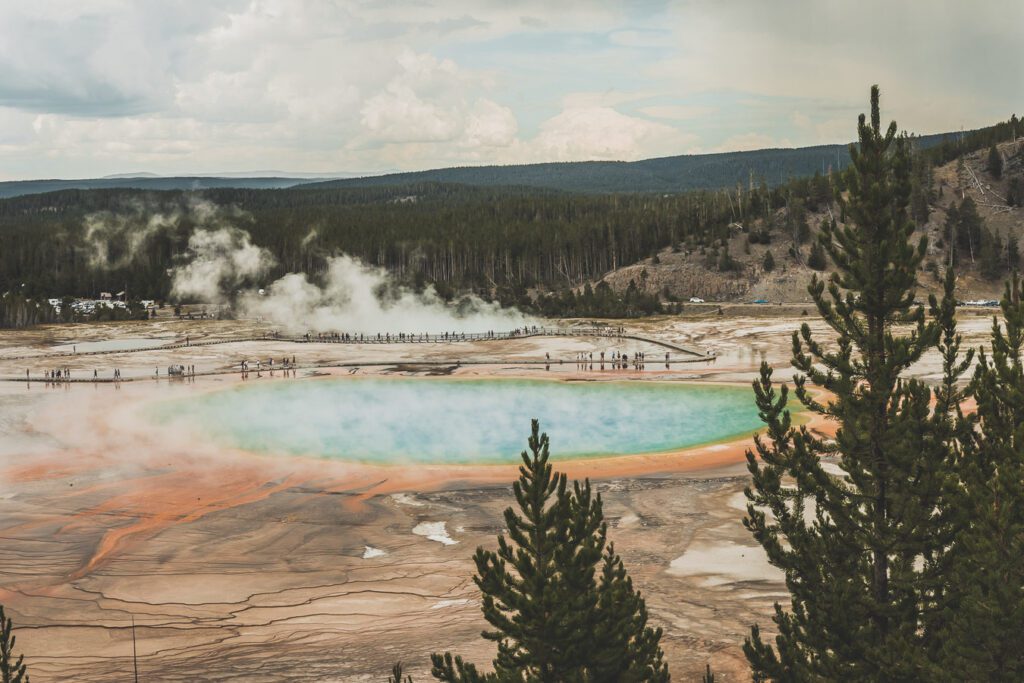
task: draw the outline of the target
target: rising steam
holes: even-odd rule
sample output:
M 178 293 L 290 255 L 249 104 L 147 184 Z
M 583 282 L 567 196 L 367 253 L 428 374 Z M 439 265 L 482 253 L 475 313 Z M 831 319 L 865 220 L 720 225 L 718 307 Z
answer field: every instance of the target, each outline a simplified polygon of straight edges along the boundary
M 182 222 L 183 212 L 179 210 L 156 211 L 141 201 L 134 201 L 122 207 L 118 212 L 105 211 L 88 214 L 84 220 L 84 231 L 85 248 L 90 265 L 96 269 L 115 269 L 130 266 L 142 252 L 142 248 L 155 236 L 163 232 L 174 232 Z
M 140 261 L 146 245 L 158 235 L 167 234 L 180 243 L 187 233 L 187 248 L 170 272 L 173 300 L 223 304 L 234 301 L 238 315 L 264 318 L 290 332 L 337 331 L 360 333 L 392 332 L 425 333 L 506 330 L 524 325 L 529 320 L 519 311 L 465 295 L 455 306 L 445 302 L 431 286 L 419 293 L 396 283 L 386 270 L 363 263 L 358 259 L 344 254 L 327 257 L 327 270 L 314 281 L 302 273 L 288 273 L 262 290 L 256 289 L 277 262 L 269 250 L 254 244 L 248 231 L 238 225 L 252 221 L 251 215 L 235 207 L 224 207 L 191 195 L 182 205 L 173 207 L 155 206 L 139 201 L 126 205 L 122 211 L 94 213 L 85 219 L 85 241 L 91 264 L 99 269 L 128 267 Z M 314 227 L 302 241 L 302 249 L 311 249 L 319 234 Z
M 448 305 L 431 286 L 419 293 L 398 285 L 384 269 L 370 266 L 351 256 L 341 255 L 329 259 L 322 285 L 314 284 L 303 274 L 291 272 L 267 287 L 265 295 L 249 292 L 239 298 L 239 308 L 243 315 L 268 318 L 291 332 L 314 330 L 331 330 L 361 333 L 396 331 L 415 333 L 427 332 L 505 330 L 525 324 L 528 320 L 516 309 L 505 309 L 474 296 L 466 296 L 455 306 Z
M 227 300 L 229 293 L 244 283 L 258 280 L 274 265 L 275 259 L 269 251 L 252 243 L 249 233 L 237 227 L 222 227 L 215 229 L 197 229 L 190 235 L 188 245 L 191 259 L 173 270 L 171 296 L 180 299 L 188 299 L 211 303 L 219 303 Z

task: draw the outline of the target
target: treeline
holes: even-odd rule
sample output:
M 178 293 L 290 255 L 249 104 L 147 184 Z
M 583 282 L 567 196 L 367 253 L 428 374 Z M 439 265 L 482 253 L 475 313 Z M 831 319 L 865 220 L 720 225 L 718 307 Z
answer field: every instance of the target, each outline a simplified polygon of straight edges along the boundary
M 1015 113 L 1009 119 L 991 126 L 966 132 L 944 134 L 938 142 L 919 146 L 918 152 L 933 166 L 945 164 L 962 156 L 980 149 L 986 149 L 996 144 L 1013 140 L 1024 135 L 1024 126 Z
M 615 292 L 606 281 L 601 281 L 593 288 L 588 282 L 579 293 L 571 289 L 540 296 L 537 300 L 527 301 L 508 301 L 527 311 L 533 311 L 548 317 L 572 317 L 627 318 L 640 317 L 679 309 L 679 304 L 669 304 L 668 308 L 663 307 L 658 294 L 641 291 L 634 280 L 630 280 L 626 289 L 621 293 Z
M 694 248 L 718 243 L 729 236 L 731 224 L 766 217 L 795 196 L 814 207 L 831 194 L 828 177 L 819 175 L 773 189 L 761 187 L 667 195 L 614 194 L 588 195 L 506 188 L 475 188 L 438 184 L 338 190 L 213 190 L 201 192 L 71 191 L 0 200 L 0 291 L 24 284 L 27 294 L 93 295 L 101 289 L 127 289 L 132 296 L 162 299 L 170 295 L 170 270 L 188 256 L 188 235 L 205 220 L 194 208 L 197 200 L 239 209 L 218 218 L 219 224 L 232 224 L 249 231 L 255 243 L 272 251 L 278 265 L 266 275 L 268 282 L 287 272 L 323 273 L 329 256 L 342 251 L 389 270 L 403 281 L 417 285 L 437 282 L 442 290 L 473 290 L 486 295 L 502 285 L 521 291 L 538 285 L 550 289 L 573 288 L 670 246 Z
M 57 322 L 61 319 L 48 301 L 36 299 L 11 292 L 0 292 L 0 328 L 22 328 L 47 323 Z

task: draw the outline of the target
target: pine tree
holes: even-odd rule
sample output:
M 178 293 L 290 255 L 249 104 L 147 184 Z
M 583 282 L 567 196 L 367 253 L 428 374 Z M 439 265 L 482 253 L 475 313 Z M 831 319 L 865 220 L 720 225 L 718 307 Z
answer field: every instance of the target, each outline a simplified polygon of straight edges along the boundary
M 809 225 L 805 218 L 798 223 L 796 237 L 798 244 L 805 244 L 810 238 L 811 234 Z
M 387 683 L 413 683 L 413 680 L 411 676 L 406 676 L 403 680 L 403 666 L 401 662 L 397 662 L 393 667 L 391 676 L 388 677 Z
M 990 149 L 988 155 L 987 166 L 988 170 L 995 179 L 1001 179 L 1003 170 L 1003 160 L 995 144 L 993 144 Z
M 775 266 L 775 261 L 773 256 L 770 250 L 767 250 L 763 259 L 762 266 L 765 272 L 770 272 L 774 270 Z
M 958 211 L 958 221 L 956 235 L 957 242 L 962 252 L 969 255 L 973 264 L 979 253 L 984 226 L 984 222 L 977 210 L 977 205 L 969 195 L 962 202 Z
M 1010 233 L 1007 238 L 1007 268 L 1011 274 L 1018 271 L 1020 264 L 1020 258 L 1019 243 L 1017 237 Z
M 913 158 L 913 175 L 911 187 L 910 210 L 912 219 L 920 224 L 926 223 L 930 213 L 930 203 L 933 198 L 933 178 L 931 166 L 921 154 L 915 154 Z
M 1003 266 L 1001 257 L 1002 253 L 1002 241 L 1000 237 L 987 229 L 982 232 L 980 260 L 980 267 L 982 276 L 987 279 L 992 280 L 998 279 L 1003 273 Z
M 648 626 L 644 600 L 634 589 L 618 555 L 606 541 L 607 532 L 600 495 L 594 495 L 588 481 L 568 489 L 566 475 L 555 473 L 549 462 L 549 440 L 533 420 L 528 452 L 523 451 L 519 479 L 512 485 L 518 512 L 510 506 L 504 513 L 508 536 L 499 536 L 497 552 L 477 549 L 475 582 L 482 593 L 482 612 L 492 628 L 481 635 L 499 645 L 493 673 L 481 674 L 475 666 L 450 653 L 432 655 L 433 674 L 438 680 L 462 683 L 485 681 L 532 681 L 554 683 L 669 681 L 669 673 L 660 648 L 661 630 Z M 598 563 L 602 566 L 600 578 L 595 575 Z
M 5 617 L 4 608 L 0 604 L 0 683 L 29 683 L 29 678 L 23 655 L 15 659 L 13 654 L 16 638 L 12 633 L 12 619 Z
M 819 271 L 823 271 L 827 266 L 827 259 L 824 248 L 818 241 L 812 244 L 808 260 L 808 266 L 813 269 Z
M 1010 179 L 1008 184 L 1006 202 L 1008 206 L 1017 206 L 1024 205 L 1024 183 L 1020 177 L 1015 177 Z
M 936 662 L 943 675 L 953 680 L 1024 681 L 1024 652 L 1017 638 L 1024 623 L 1024 491 L 1021 486 L 1024 479 L 1024 288 L 1016 275 L 1008 286 L 1001 302 L 1004 324 L 993 321 L 990 355 L 982 351 L 970 389 L 977 403 L 977 412 L 963 419 L 959 479 L 952 492 L 949 508 L 957 513 L 958 532 L 948 552 L 947 573 L 949 585 L 957 587 L 942 604 L 944 621 L 940 635 L 945 647 L 937 653 Z
M 790 198 L 787 216 L 788 227 L 796 244 L 803 244 L 810 238 L 810 229 L 806 219 L 806 209 L 803 201 L 795 198 Z
M 728 243 L 726 243 L 717 262 L 717 269 L 722 272 L 732 271 L 736 269 L 737 265 L 736 261 L 730 256 Z
M 613 544 L 609 544 L 604 553 L 600 580 L 598 586 L 597 623 L 593 624 L 594 638 L 587 680 L 644 683 L 648 681 L 668 681 L 669 677 L 660 646 L 661 629 L 653 629 L 647 626 L 647 613 L 644 600 L 635 590 L 620 557 L 615 553 Z
M 774 389 L 771 367 L 763 363 L 760 378 L 754 385 L 756 401 L 767 426 L 767 437 L 755 439 L 757 454 L 747 453 L 751 479 L 746 525 L 766 551 L 770 562 L 784 570 L 791 600 L 788 610 L 777 604 L 773 620 L 778 631 L 774 645 L 765 641 L 756 625 L 744 646 L 755 680 L 793 681 L 818 680 L 899 681 L 919 680 L 927 665 L 922 606 L 934 600 L 927 558 L 936 552 L 934 528 L 950 458 L 947 442 L 950 414 L 929 408 L 932 394 L 920 381 L 901 379 L 901 374 L 938 343 L 941 330 L 956 323 L 937 319 L 953 309 L 952 302 L 932 303 L 932 319 L 914 302 L 917 272 L 926 252 L 926 238 L 909 245 L 914 228 L 908 217 L 910 159 L 906 138 L 898 136 L 895 122 L 881 129 L 877 86 L 871 89 L 871 122 L 859 117 L 859 144 L 850 148 L 852 164 L 846 177 L 849 198 L 837 197 L 849 221 L 842 229 L 828 229 L 822 243 L 836 270 L 826 283 L 813 276 L 809 291 L 823 320 L 838 334 L 836 349 L 819 344 L 806 323 L 793 339 L 796 395 L 806 409 L 838 423 L 835 440 L 823 440 L 805 427 L 794 428 L 787 408 L 788 388 Z M 838 455 L 843 477 L 829 475 L 818 460 L 822 455 Z M 819 402 L 806 381 L 834 395 L 829 402 Z M 910 326 L 910 332 L 898 331 L 896 325 Z

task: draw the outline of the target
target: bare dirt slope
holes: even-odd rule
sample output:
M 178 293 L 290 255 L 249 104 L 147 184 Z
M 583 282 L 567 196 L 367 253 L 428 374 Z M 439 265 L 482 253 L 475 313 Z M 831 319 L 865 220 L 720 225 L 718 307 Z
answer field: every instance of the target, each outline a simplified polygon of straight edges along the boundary
M 732 302 L 762 299 L 772 302 L 802 303 L 811 301 L 806 287 L 814 271 L 806 265 L 810 242 L 795 247 L 793 236 L 781 227 L 773 228 L 771 245 L 749 244 L 749 231 L 764 228 L 764 220 L 758 220 L 746 226 L 734 225 L 729 242 L 729 253 L 739 264 L 739 270 L 725 273 L 708 264 L 708 255 L 700 250 L 674 252 L 670 249 L 662 250 L 657 256 L 610 272 L 603 278 L 616 290 L 624 290 L 632 279 L 641 289 L 651 293 L 666 293 L 685 302 L 692 296 L 711 301 Z M 1005 240 L 1010 234 L 1024 241 L 1024 207 L 1008 207 L 1005 200 L 1009 178 L 1024 176 L 1024 139 L 998 145 L 1006 166 L 1002 179 L 996 180 L 986 170 L 987 150 L 980 150 L 965 156 L 963 167 L 954 161 L 934 169 L 936 195 L 928 221 L 921 228 L 929 238 L 929 251 L 920 280 L 925 291 L 937 291 L 941 285 L 932 268 L 941 272 L 948 257 L 948 248 L 943 235 L 947 209 L 952 201 L 962 202 L 964 197 L 973 197 L 986 226 Z M 961 265 L 958 283 L 958 295 L 962 300 L 999 298 L 1003 288 L 1002 279 L 986 280 L 981 277 L 976 263 L 966 262 Z M 807 213 L 807 219 L 814 241 L 822 220 L 831 215 L 825 211 Z M 763 266 L 766 251 L 771 251 L 775 262 L 774 271 L 766 272 Z M 779 209 L 773 223 L 785 224 L 785 209 Z

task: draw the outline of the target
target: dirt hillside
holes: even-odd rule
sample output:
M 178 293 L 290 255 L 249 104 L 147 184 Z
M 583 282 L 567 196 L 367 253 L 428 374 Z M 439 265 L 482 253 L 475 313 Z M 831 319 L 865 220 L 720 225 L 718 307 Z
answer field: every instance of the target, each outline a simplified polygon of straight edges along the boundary
M 811 230 L 811 240 L 797 247 L 792 235 L 780 227 L 773 227 L 771 245 L 749 242 L 749 233 L 765 228 L 765 221 L 760 219 L 748 225 L 734 224 L 728 246 L 730 255 L 738 264 L 734 271 L 720 271 L 709 260 L 707 252 L 697 249 L 692 251 L 664 249 L 657 256 L 610 272 L 603 278 L 616 290 L 624 290 L 632 279 L 645 292 L 666 294 L 684 302 L 695 296 L 709 301 L 734 302 L 760 300 L 794 303 L 810 301 L 806 286 L 815 271 L 807 266 L 810 244 L 816 239 L 821 221 L 831 215 L 825 212 L 808 212 L 807 221 Z M 947 209 L 954 200 L 960 202 L 967 196 L 972 197 L 987 228 L 1004 240 L 1012 234 L 1024 245 L 1024 207 L 1011 207 L 1006 204 L 1007 189 L 1010 178 L 1024 178 L 1024 142 L 1024 138 L 998 145 L 1005 167 L 1001 180 L 996 180 L 986 169 L 988 150 L 980 150 L 963 157 L 963 166 L 957 160 L 934 169 L 934 196 L 928 221 L 918 228 L 929 237 L 929 251 L 919 280 L 924 291 L 939 291 L 939 277 L 948 259 L 948 244 L 943 233 Z M 958 271 L 958 297 L 963 300 L 1000 298 L 1003 288 L 1003 279 L 987 280 L 980 276 L 978 264 L 965 257 Z M 767 273 L 763 266 L 766 251 L 771 251 L 776 267 Z M 785 209 L 780 209 L 772 222 L 777 226 L 785 225 Z

